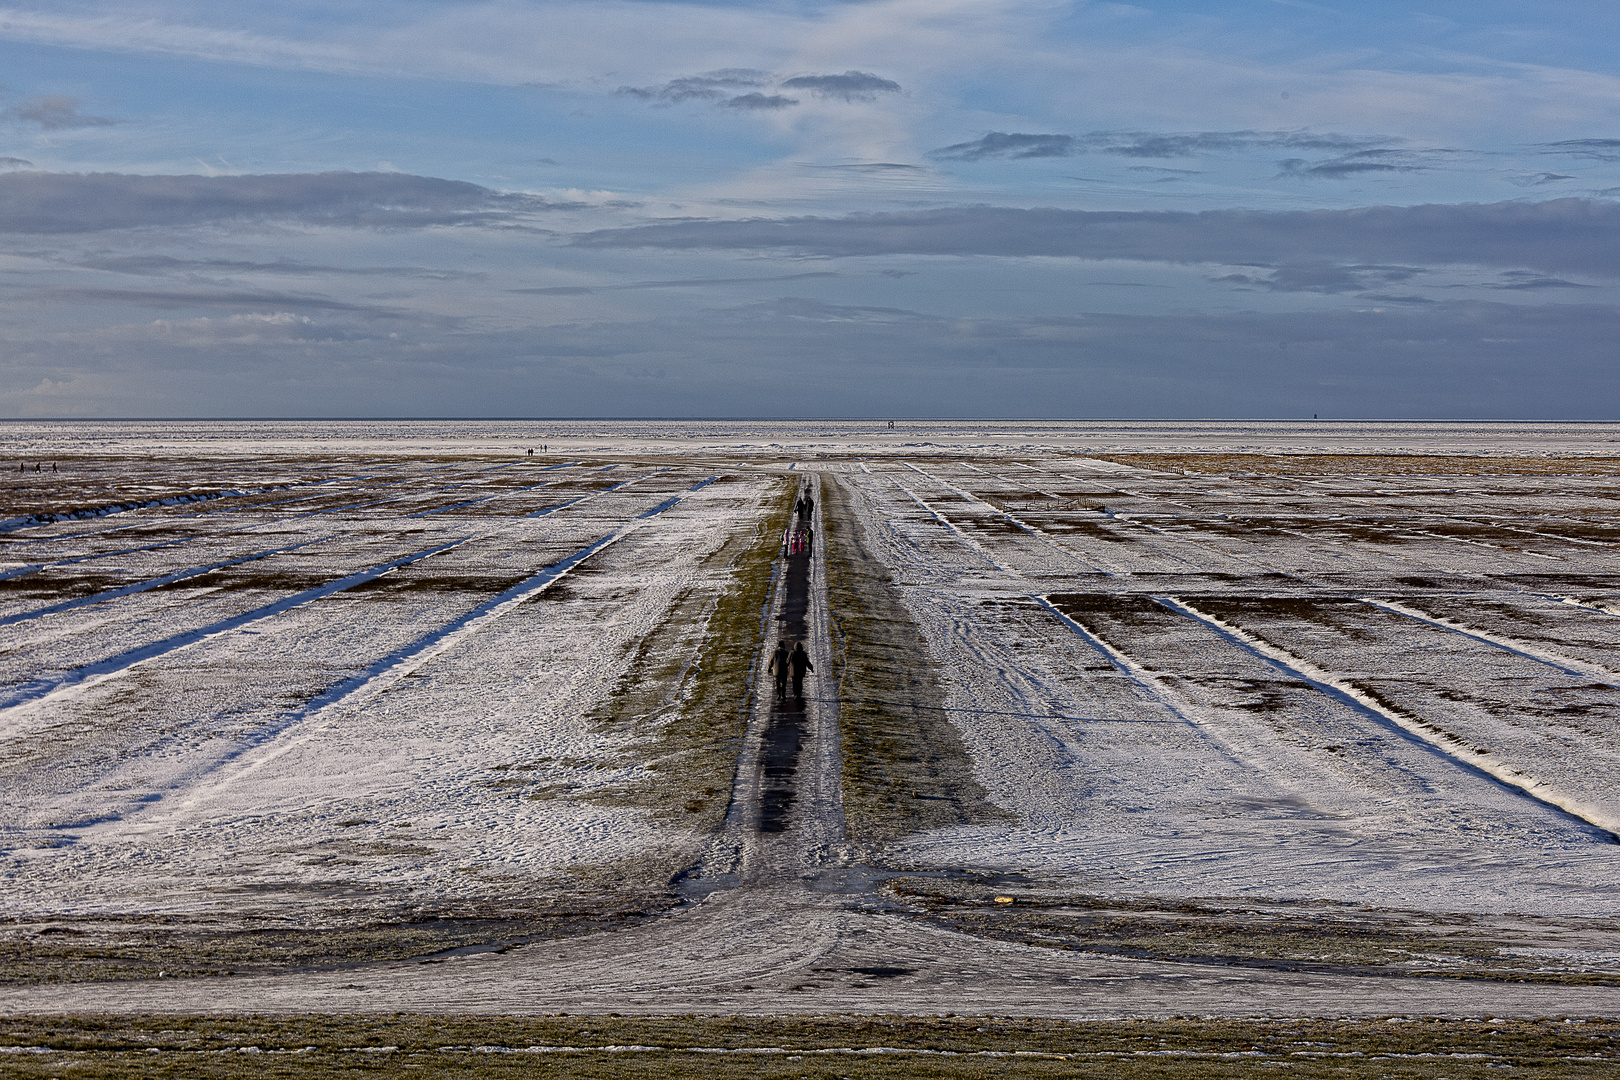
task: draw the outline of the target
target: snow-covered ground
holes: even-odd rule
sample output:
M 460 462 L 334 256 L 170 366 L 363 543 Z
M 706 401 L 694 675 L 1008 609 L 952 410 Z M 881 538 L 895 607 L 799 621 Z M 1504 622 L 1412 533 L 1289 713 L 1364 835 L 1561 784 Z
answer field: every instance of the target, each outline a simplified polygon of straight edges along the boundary
M 99 913 L 274 913 L 371 903 L 410 906 L 542 890 L 578 866 L 622 861 L 686 839 L 667 817 L 578 797 L 646 775 L 630 735 L 590 722 L 636 647 L 688 590 L 718 587 L 705 557 L 759 522 L 776 475 L 809 469 L 845 485 L 922 629 L 982 785 L 1017 821 L 913 836 L 890 853 L 901 863 L 1030 871 L 1110 894 L 1327 900 L 1436 910 L 1613 916 L 1620 863 L 1620 481 L 1602 471 L 1620 436 L 1611 425 L 887 422 L 334 422 L 0 423 L 7 459 L 28 461 L 0 529 L 0 913 L 17 918 Z M 1451 454 L 1479 464 L 1456 467 L 1311 467 L 1308 454 Z M 1283 456 L 1214 472 L 1098 455 L 1254 453 Z M 46 476 L 84 478 L 75 518 L 41 519 Z M 1589 459 L 1585 467 L 1493 471 L 1491 457 Z M 88 497 L 101 484 L 125 492 L 118 503 Z
M 281 462 L 282 480 L 305 487 L 16 528 L 4 535 L 0 647 L 0 909 L 15 918 L 157 912 L 319 919 L 323 907 L 405 909 L 534 889 L 572 866 L 618 861 L 680 837 L 635 811 L 578 797 L 644 773 L 629 735 L 604 732 L 589 716 L 678 593 L 724 584 L 699 564 L 738 530 L 753 529 L 766 483 L 683 467 L 539 463 L 524 459 L 416 460 L 374 470 L 357 461 L 329 463 L 298 476 L 299 461 Z M 269 488 L 260 462 L 243 490 Z
M 1119 468 L 1112 463 L 1052 455 L 999 460 L 890 457 L 846 474 L 952 689 L 948 703 L 992 797 L 1022 818 L 1018 825 L 962 828 L 914 837 L 904 847 L 921 864 L 1037 871 L 1101 893 L 1326 900 L 1428 910 L 1614 915 L 1620 898 L 1609 886 L 1620 868 L 1620 607 L 1618 603 L 1620 480 L 1602 475 L 1471 475 L 1464 479 L 1393 474 L 1371 461 L 1368 475 L 1235 475 Z

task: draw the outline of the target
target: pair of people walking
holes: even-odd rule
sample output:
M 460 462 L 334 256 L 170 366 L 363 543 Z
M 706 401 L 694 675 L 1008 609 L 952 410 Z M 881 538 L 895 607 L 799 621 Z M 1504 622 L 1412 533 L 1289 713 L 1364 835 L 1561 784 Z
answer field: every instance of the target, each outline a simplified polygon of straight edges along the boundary
M 779 703 L 787 699 L 787 682 L 791 678 L 794 699 L 802 702 L 804 698 L 803 685 L 806 673 L 815 670 L 802 641 L 795 642 L 790 652 L 786 639 L 781 639 L 778 643 L 766 669 L 774 678 L 776 698 Z

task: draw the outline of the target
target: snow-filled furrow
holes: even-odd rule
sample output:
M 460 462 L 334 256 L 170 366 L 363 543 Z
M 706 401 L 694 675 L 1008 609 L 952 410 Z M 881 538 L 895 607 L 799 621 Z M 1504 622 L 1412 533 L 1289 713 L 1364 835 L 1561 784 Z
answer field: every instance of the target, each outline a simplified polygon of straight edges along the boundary
M 237 718 L 241 732 L 230 739 L 197 740 L 190 732 L 145 748 L 141 770 L 146 787 L 165 774 L 166 801 L 194 801 L 205 796 L 189 792 L 199 784 L 213 792 L 241 781 L 325 731 L 326 717 L 337 710 L 351 710 L 400 685 L 404 679 L 510 614 L 585 561 L 647 525 L 647 519 L 667 511 L 707 484 L 700 482 L 649 514 L 637 515 L 609 533 L 528 576 L 525 580 L 404 642 L 347 677 L 316 691 L 300 706 L 255 719 Z M 106 808 L 91 818 L 69 814 L 70 819 L 106 824 L 122 816 Z M 60 813 L 76 800 L 57 798 L 50 803 L 54 813 Z M 137 801 L 129 809 L 143 811 L 156 809 L 151 801 Z
M 485 611 L 481 622 L 429 629 L 427 647 L 393 670 L 392 686 L 376 683 L 327 704 L 226 768 L 218 767 L 231 740 L 171 740 L 66 787 L 40 792 L 19 846 L 47 845 L 36 858 L 14 863 L 15 881 L 49 882 L 57 910 L 283 911 L 305 920 L 328 904 L 349 905 L 353 889 L 428 905 L 507 895 L 520 877 L 527 896 L 547 892 L 546 877 L 568 867 L 633 858 L 681 839 L 681 832 L 630 808 L 543 794 L 562 787 L 584 795 L 635 779 L 643 770 L 621 756 L 635 740 L 600 728 L 591 715 L 622 674 L 624 660 L 685 589 L 723 587 L 727 570 L 719 564 L 694 573 L 704 556 L 756 522 L 761 485 L 706 489 L 701 512 L 621 519 L 624 540 L 599 549 L 585 577 L 569 577 L 566 595 L 551 588 Z M 383 856 L 398 830 L 415 828 L 410 855 Z M 331 893 L 333 875 L 349 883 Z
M 241 498 L 276 490 L 285 490 L 292 485 L 280 486 L 255 490 L 231 490 L 216 492 L 177 495 L 126 503 L 109 504 L 105 506 L 58 513 L 43 513 L 0 521 L 0 533 L 7 533 L 26 528 L 69 521 L 96 519 L 145 509 L 164 508 L 228 498 Z
M 950 531 L 962 544 L 975 552 L 989 565 L 1004 572 L 1011 572 L 991 555 L 985 545 L 976 539 L 969 536 L 953 522 L 900 481 L 895 479 L 894 483 L 897 488 L 936 522 Z
M 1097 559 L 1084 557 L 1071 547 L 1045 530 L 1022 519 L 1018 516 L 980 498 L 970 491 L 942 479 L 907 462 L 901 462 L 908 468 L 940 484 L 977 507 L 981 507 L 985 513 L 998 516 L 1059 553 L 1067 562 L 1079 564 L 1086 573 L 1112 574 L 1116 572 Z M 936 509 L 929 508 L 940 521 L 947 521 Z M 953 523 L 951 527 L 961 534 Z
M 294 544 L 263 550 L 205 565 L 178 570 L 150 579 L 76 599 L 0 618 L 0 627 L 11 625 L 93 604 L 99 604 L 209 574 L 221 569 L 256 561 L 287 552 L 297 550 L 331 539 L 331 535 Z
M 1465 741 L 1433 723 L 1383 703 L 1352 682 L 1323 669 L 1313 663 L 1170 595 L 1153 598 L 1168 608 L 1207 625 L 1291 677 L 1304 681 L 1351 707 L 1396 726 L 1426 742 L 1436 750 L 1459 763 L 1489 775 L 1536 800 L 1558 808 L 1611 834 L 1611 839 L 1620 844 L 1620 813 L 1573 792 L 1560 790 L 1533 774 L 1528 762 L 1507 760 L 1493 751 L 1466 745 Z
M 1165 692 L 1155 676 L 1130 657 L 1096 635 L 1053 605 L 1048 597 L 1032 594 L 1031 598 L 1118 670 L 1129 678 L 1146 693 L 1158 698 L 1181 723 L 1194 724 L 1198 722 L 1185 702 Z
M 1599 680 L 1620 690 L 1620 673 L 1611 668 L 1563 655 L 1534 644 L 1509 638 L 1483 630 L 1466 626 L 1450 619 L 1425 613 L 1409 605 L 1393 601 L 1362 597 L 1364 603 L 1459 634 L 1521 657 L 1546 664 L 1568 675 Z
M 103 661 L 50 677 L 33 680 L 0 692 L 0 738 L 14 737 L 20 729 L 25 714 L 37 716 L 41 707 L 64 695 L 120 675 L 139 665 L 262 620 L 272 618 L 297 607 L 371 581 L 393 570 L 451 550 L 472 538 L 461 537 L 450 542 L 408 554 L 218 622 L 137 647 Z

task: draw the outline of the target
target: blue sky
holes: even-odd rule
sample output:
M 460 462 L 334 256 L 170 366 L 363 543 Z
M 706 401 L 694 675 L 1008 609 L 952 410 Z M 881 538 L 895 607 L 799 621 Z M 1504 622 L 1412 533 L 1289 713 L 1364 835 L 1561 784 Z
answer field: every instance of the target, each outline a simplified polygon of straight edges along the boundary
M 842 3 L 91 3 L 0 6 L 0 314 L 6 319 L 0 413 L 13 416 L 790 415 L 1620 417 L 1620 71 L 1620 7 L 1594 1 L 1336 5 L 1290 0 L 1116 4 L 895 0 Z

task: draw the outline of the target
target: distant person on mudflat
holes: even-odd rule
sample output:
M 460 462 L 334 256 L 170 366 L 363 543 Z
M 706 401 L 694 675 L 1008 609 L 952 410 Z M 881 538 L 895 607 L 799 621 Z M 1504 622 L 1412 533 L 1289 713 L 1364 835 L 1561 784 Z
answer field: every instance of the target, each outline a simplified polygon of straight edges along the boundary
M 798 641 L 795 645 L 788 662 L 791 669 L 793 684 L 793 693 L 796 700 L 804 701 L 803 684 L 806 672 L 815 670 L 802 641 Z
M 790 656 L 788 646 L 785 640 L 779 640 L 766 670 L 774 676 L 775 694 L 776 700 L 782 701 L 786 700 L 787 682 L 790 664 Z

